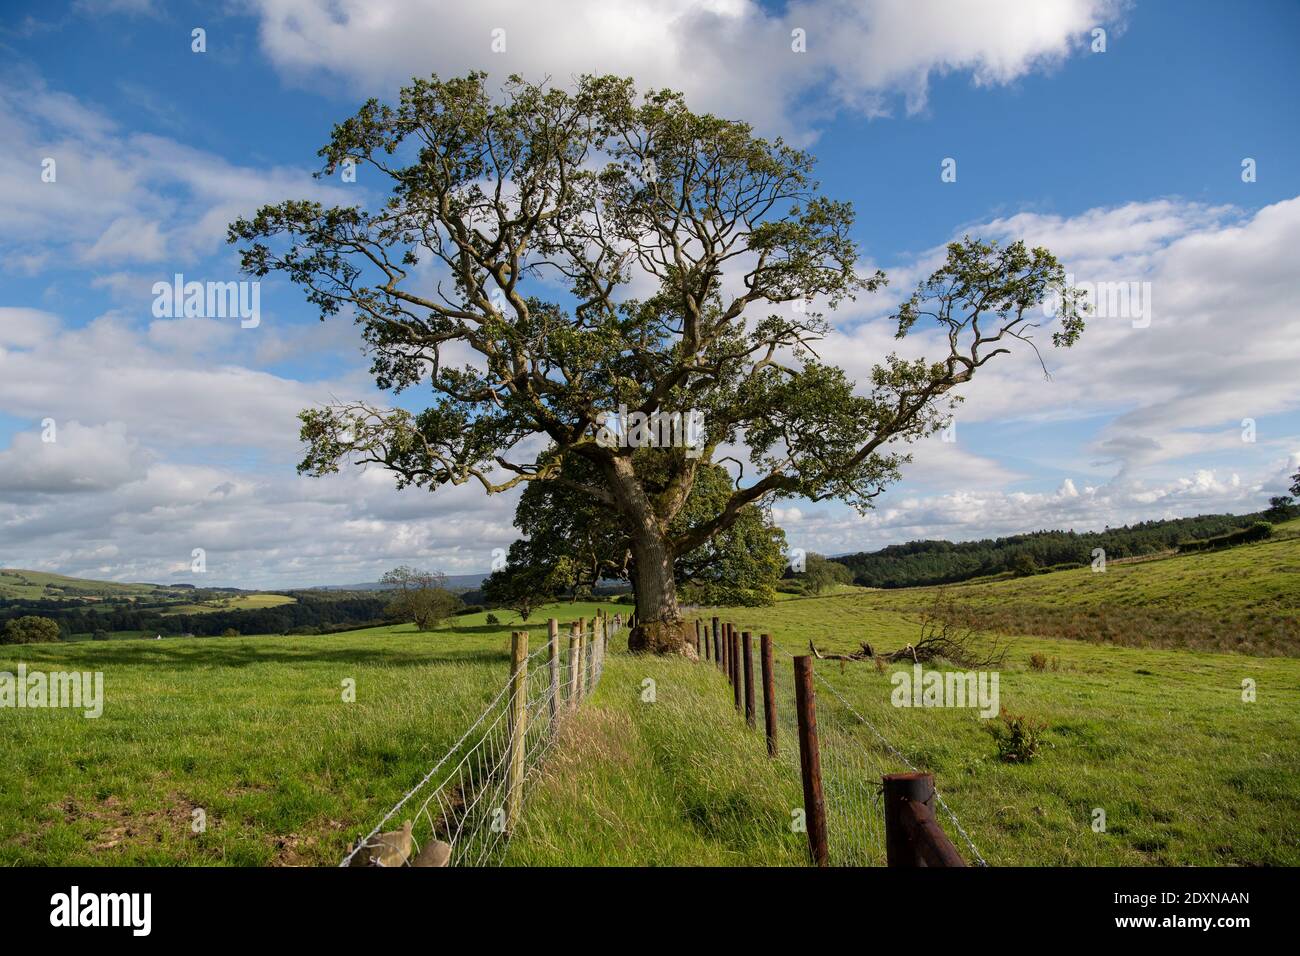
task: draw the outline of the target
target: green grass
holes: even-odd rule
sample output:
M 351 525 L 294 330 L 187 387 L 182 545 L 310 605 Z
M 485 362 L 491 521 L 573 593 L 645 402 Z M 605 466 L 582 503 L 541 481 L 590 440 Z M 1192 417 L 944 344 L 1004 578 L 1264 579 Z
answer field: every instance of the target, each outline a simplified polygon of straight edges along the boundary
M 199 614 L 226 611 L 249 610 L 262 609 L 296 603 L 296 598 L 289 595 L 266 593 L 252 593 L 221 597 L 201 603 L 179 604 L 169 608 L 164 612 L 164 616 L 187 614 Z
M 487 626 L 482 613 L 458 618 L 445 630 L 421 634 L 407 626 L 362 630 L 327 636 L 178 639 L 0 647 L 0 670 L 13 672 L 21 659 L 30 669 L 103 671 L 105 710 L 97 720 L 66 709 L 0 709 L 0 735 L 6 760 L 0 763 L 0 864 L 331 864 L 449 748 L 502 684 L 508 672 L 510 631 L 519 625 L 513 614 L 498 612 L 503 624 Z M 594 612 L 595 604 L 563 605 L 553 612 L 565 620 Z M 203 835 L 191 832 L 192 810 L 204 809 L 209 827 Z M 356 703 L 343 703 L 341 681 L 356 680 Z
M 50 573 L 6 568 L 0 570 L 0 599 L 56 599 L 66 594 L 76 596 L 94 595 L 121 598 L 154 596 L 157 591 L 165 589 L 153 584 L 137 584 L 95 581 Z
M 1299 522 L 1279 526 L 1279 536 L 1272 540 L 1221 550 L 1129 563 L 1110 562 L 1102 574 L 1088 568 L 1010 579 L 952 585 L 941 588 L 914 588 L 875 592 L 875 606 L 913 612 L 932 605 L 940 593 L 960 611 L 962 620 L 975 626 L 1010 633 L 1025 633 L 1136 646 L 1203 649 L 1262 655 L 1300 656 L 1300 537 L 1293 533 Z
M 1025 765 L 1002 763 L 986 723 L 969 710 L 892 707 L 890 677 L 866 663 L 819 662 L 816 671 L 913 764 L 930 772 L 982 855 L 993 865 L 1300 865 L 1300 659 L 1001 634 L 1010 654 L 998 672 L 1001 705 L 1044 722 L 1046 745 L 1038 758 Z M 747 730 L 732 708 L 730 687 L 710 665 L 611 656 L 599 692 L 569 729 L 584 756 L 566 760 L 527 811 L 527 827 L 511 844 L 510 860 L 519 863 L 607 862 L 628 863 L 785 863 L 802 858 L 800 841 L 788 835 L 789 810 L 801 805 L 790 739 L 791 666 L 787 657 L 776 661 L 784 740 L 781 761 L 766 761 L 761 733 Z M 1252 612 L 1291 613 L 1300 592 L 1292 576 L 1300 562 L 1300 539 L 1294 537 L 1220 552 L 1115 567 L 1102 574 L 1067 572 L 963 589 L 966 602 L 987 608 L 1037 602 L 1107 608 L 1196 612 L 1230 622 L 1249 620 Z M 856 650 L 862 640 L 885 652 L 918 639 L 920 611 L 933 605 L 938 589 L 859 591 L 781 601 L 772 608 L 716 611 L 742 629 L 769 633 L 789 652 Z M 906 766 L 824 688 L 818 691 L 833 861 L 882 862 L 870 783 Z M 641 703 L 638 689 L 647 676 L 656 682 L 659 704 Z M 1257 701 L 1242 701 L 1242 680 L 1256 681 Z M 969 850 L 946 816 L 940 820 L 965 855 Z M 1106 832 L 1091 829 L 1096 807 L 1106 811 Z M 1028 663 L 1035 652 L 1049 658 L 1049 669 L 1036 671 Z M 1150 634 L 1120 635 L 1126 644 L 1150 640 Z
M 61 710 L 0 710 L 0 863 L 332 863 L 449 748 L 506 677 L 512 614 L 497 612 L 503 623 L 487 627 L 482 614 L 457 618 L 432 635 L 391 627 L 318 637 L 252 637 L 0 648 L 0 667 L 103 670 L 106 683 L 105 716 L 95 721 Z M 876 781 L 909 762 L 934 773 L 939 787 L 984 857 L 993 865 L 1300 865 L 1300 661 L 1288 647 L 1244 646 L 1244 654 L 1159 646 L 1168 635 L 1143 633 L 1064 640 L 1015 628 L 998 633 L 1011 647 L 999 671 L 1001 705 L 1046 725 L 1044 750 L 1028 765 L 1001 762 L 987 724 L 969 710 L 892 707 L 890 675 L 867 663 L 819 662 L 817 672 L 903 754 L 895 756 L 821 684 L 818 695 L 834 861 L 880 862 Z M 735 714 L 726 680 L 708 663 L 632 656 L 613 647 L 598 691 L 566 725 L 539 777 L 504 861 L 519 865 L 789 865 L 804 861 L 804 837 L 790 828 L 802 801 L 791 729 L 790 660 L 779 657 L 781 756 L 770 761 L 762 737 Z M 1087 623 L 1091 609 L 1146 625 L 1141 612 L 1196 613 L 1226 629 L 1259 614 L 1291 614 L 1297 597 L 1285 584 L 1300 561 L 1300 535 L 1216 553 L 1113 566 L 1103 575 L 1072 571 L 958 589 L 972 608 L 1063 607 Z M 754 633 L 769 632 L 785 651 L 854 650 L 863 639 L 885 652 L 917 639 L 921 613 L 939 590 L 854 591 L 717 613 Z M 529 628 L 536 636 L 549 612 L 565 620 L 594 613 L 592 604 L 539 611 Z M 356 679 L 358 702 L 342 703 L 340 681 Z M 194 808 L 208 813 L 207 833 L 189 831 Z M 1258 701 L 1242 702 L 1242 680 L 1256 682 Z M 1095 807 L 1106 812 L 1106 832 L 1091 829 Z M 1034 653 L 1049 658 L 1047 670 L 1029 666 Z M 960 850 L 966 844 L 941 815 Z

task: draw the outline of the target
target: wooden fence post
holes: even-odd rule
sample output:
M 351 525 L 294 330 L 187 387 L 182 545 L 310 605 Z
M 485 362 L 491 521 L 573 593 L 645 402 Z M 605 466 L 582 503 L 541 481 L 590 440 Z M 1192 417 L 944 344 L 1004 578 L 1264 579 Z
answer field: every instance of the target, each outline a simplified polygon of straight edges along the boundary
M 824 796 L 822 786 L 813 677 L 813 661 L 809 655 L 794 657 L 794 669 L 801 772 L 803 787 L 805 813 L 811 860 L 815 866 L 827 866 L 829 854 Z
M 555 731 L 559 714 L 560 676 L 559 645 L 559 621 L 555 618 L 548 618 L 548 660 L 550 687 L 549 714 L 550 718 L 551 732 Z
M 965 862 L 935 819 L 932 806 L 935 794 L 933 774 L 921 772 L 885 774 L 882 779 L 887 865 L 893 867 L 965 867 Z
M 528 631 L 519 631 L 512 634 L 509 742 L 509 760 L 508 764 L 506 822 L 507 830 L 513 830 L 518 820 L 522 804 L 526 736 L 527 730 Z
M 746 631 L 742 633 L 743 647 L 744 696 L 746 724 L 752 729 L 756 726 L 752 635 Z
M 764 710 L 767 748 L 770 757 L 777 757 L 778 751 L 776 717 L 776 707 L 773 664 L 773 652 L 771 635 L 765 633 L 760 636 L 760 649 Z
M 742 672 L 741 662 L 740 633 L 732 624 L 731 633 L 732 640 L 731 655 L 731 666 L 735 708 L 738 713 L 742 711 L 743 705 Z
M 719 618 L 715 616 L 712 619 L 712 632 L 713 654 L 715 665 L 721 669 L 722 665 L 719 626 Z
M 702 620 L 697 619 L 696 624 L 697 643 L 699 647 L 701 659 L 707 661 L 711 659 L 711 648 L 707 628 Z
M 567 699 L 568 709 L 573 710 L 577 708 L 577 701 L 579 665 L 579 642 L 577 628 L 577 623 L 572 623 L 570 629 L 568 656 L 568 686 Z
M 722 664 L 722 669 L 730 682 L 731 672 L 729 664 L 729 657 L 730 641 L 729 626 L 725 621 L 721 625 L 721 646 L 722 654 L 721 658 Z
M 585 699 L 587 690 L 586 681 L 586 675 L 587 659 L 590 653 L 589 643 L 586 636 L 585 618 L 579 618 L 577 623 L 578 639 L 578 692 L 577 703 L 579 704 Z

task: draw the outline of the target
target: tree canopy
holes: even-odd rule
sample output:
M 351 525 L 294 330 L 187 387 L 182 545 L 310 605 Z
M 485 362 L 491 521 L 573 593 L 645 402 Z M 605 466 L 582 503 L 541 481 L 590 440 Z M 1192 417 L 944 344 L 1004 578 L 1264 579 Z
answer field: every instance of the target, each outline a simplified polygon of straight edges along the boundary
M 372 100 L 339 125 L 322 151 L 324 176 L 349 163 L 376 173 L 389 186 L 389 200 L 374 210 L 294 200 L 268 206 L 229 227 L 247 273 L 282 272 L 303 288 L 324 319 L 347 309 L 362 326 L 378 387 L 400 391 L 421 382 L 432 386 L 436 402 L 420 413 L 347 401 L 302 412 L 303 473 L 328 475 L 346 461 L 378 464 L 394 473 L 399 487 L 478 483 L 491 494 L 536 481 L 566 485 L 612 515 L 631 542 L 639 623 L 629 638 L 633 648 L 684 652 L 691 638 L 677 606 L 675 563 L 735 524 L 747 506 L 784 497 L 840 499 L 865 509 L 898 474 L 906 455 L 898 447 L 942 428 L 951 412 L 951 391 L 1015 343 L 1030 343 L 1036 309 L 1047 296 L 1060 297 L 1052 343 L 1069 346 L 1083 330 L 1077 297 L 1050 251 L 968 238 L 948 245 L 947 260 L 893 315 L 899 338 L 924 321 L 943 330 L 947 351 L 933 360 L 883 356 L 860 393 L 842 369 L 819 358 L 815 345 L 830 329 L 823 311 L 885 284 L 883 273 L 860 274 L 852 207 L 821 195 L 810 153 L 756 136 L 745 123 L 692 112 L 679 94 L 656 89 L 638 97 L 630 79 L 583 75 L 567 90 L 512 77 L 497 97 L 478 73 L 448 80 L 416 78 L 393 106 Z M 645 448 L 599 440 L 607 417 L 622 407 L 637 415 L 688 415 L 702 423 L 698 443 Z M 731 461 L 732 487 L 715 512 L 680 521 L 703 465 Z M 563 467 L 573 457 L 588 463 L 591 478 L 582 481 Z

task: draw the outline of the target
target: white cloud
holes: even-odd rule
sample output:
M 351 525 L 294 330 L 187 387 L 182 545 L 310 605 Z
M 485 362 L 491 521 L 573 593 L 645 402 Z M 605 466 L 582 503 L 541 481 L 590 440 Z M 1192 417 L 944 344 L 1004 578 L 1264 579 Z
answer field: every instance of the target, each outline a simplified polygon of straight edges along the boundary
M 56 422 L 45 434 L 26 432 L 17 434 L 9 448 L 0 450 L 0 495 L 15 496 L 30 493 L 49 495 L 110 490 L 144 477 L 149 457 L 134 440 L 127 436 L 125 426 L 119 421 L 89 428 L 74 420 L 61 425 Z
M 513 71 L 533 80 L 549 76 L 559 83 L 580 72 L 609 72 L 636 77 L 640 85 L 684 90 L 696 107 L 751 121 L 761 128 L 804 132 L 836 107 L 877 115 L 890 111 L 892 100 L 901 94 L 912 111 L 924 106 L 931 76 L 966 71 L 977 84 L 1005 84 L 1066 57 L 1100 24 L 1114 25 L 1124 6 L 1120 0 L 1038 0 L 1030 6 L 1016 0 L 802 0 L 779 12 L 751 0 L 572 0 L 562 3 L 480 0 L 472 4 L 447 4 L 429 0 L 255 0 L 263 52 L 285 72 L 307 81 L 325 73 L 363 86 L 367 92 L 392 95 L 400 84 L 435 71 L 444 77 L 487 68 L 500 80 Z M 792 30 L 804 30 L 807 52 L 793 52 Z M 505 51 L 492 52 L 493 30 L 505 30 Z M 808 94 L 816 88 L 821 106 L 811 107 Z
M 1044 245 L 1056 252 L 1077 282 L 1148 283 L 1152 306 L 1149 327 L 1136 327 L 1132 318 L 1093 317 L 1079 344 L 1068 350 L 1051 349 L 1047 315 L 1036 336 L 1052 375 L 1049 382 L 1029 349 L 991 361 L 961 393 L 966 399 L 957 412 L 959 443 L 962 423 L 1048 423 L 1107 416 L 1111 418 L 1090 450 L 1096 457 L 1137 468 L 1213 452 L 1250 451 L 1241 440 L 1241 419 L 1258 419 L 1300 408 L 1295 369 L 1300 366 L 1300 315 L 1291 304 L 1300 300 L 1300 276 L 1291 260 L 1300 240 L 1300 197 L 1270 205 L 1254 213 L 1171 200 L 1136 203 L 1064 217 L 1027 213 L 967 227 L 968 234 Z M 901 343 L 894 342 L 889 322 L 876 319 L 910 291 L 910 285 L 896 283 L 857 310 L 837 317 L 837 328 L 824 348 L 859 381 L 866 381 L 871 364 L 893 348 L 908 356 L 942 354 L 947 348 L 937 333 L 920 329 Z M 932 265 L 936 252 L 930 252 L 924 269 L 908 264 L 900 271 L 913 279 Z M 1259 442 L 1288 438 L 1264 434 Z

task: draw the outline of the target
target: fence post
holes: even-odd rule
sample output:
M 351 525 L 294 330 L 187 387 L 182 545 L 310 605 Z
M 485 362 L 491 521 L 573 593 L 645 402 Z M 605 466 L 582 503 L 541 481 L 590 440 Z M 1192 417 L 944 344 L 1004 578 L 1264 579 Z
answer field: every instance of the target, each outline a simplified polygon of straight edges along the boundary
M 576 626 L 578 635 L 578 688 L 577 704 L 581 703 L 586 697 L 586 674 L 587 658 L 590 652 L 589 644 L 586 637 L 585 618 L 579 618 Z
M 517 822 L 522 804 L 522 795 L 527 725 L 528 632 L 519 631 L 512 634 L 510 717 L 510 751 L 508 768 L 506 822 L 508 830 L 512 830 Z
M 743 657 L 745 712 L 746 722 L 750 728 L 754 728 L 756 724 L 753 663 L 753 652 L 752 637 L 750 632 L 746 631 L 742 633 L 743 645 Z
M 702 620 L 697 619 L 696 624 L 697 646 L 698 644 L 701 659 L 707 661 L 711 659 L 711 651 L 707 629 Z
M 829 853 L 824 798 L 822 787 L 813 678 L 813 662 L 810 656 L 805 655 L 793 658 L 794 668 L 801 772 L 803 787 L 806 822 L 811 859 L 815 866 L 827 866 Z
M 887 865 L 891 867 L 965 867 L 965 862 L 935 819 L 932 806 L 935 793 L 933 774 L 924 772 L 885 774 L 882 779 Z
M 568 682 L 567 703 L 570 710 L 577 709 L 577 683 L 579 671 L 579 644 L 577 624 L 573 623 L 570 628 L 568 655 Z
M 725 621 L 721 625 L 721 631 L 722 669 L 730 682 L 731 676 L 731 672 L 729 664 L 730 635 L 729 630 L 729 626 Z
M 548 662 L 550 685 L 549 712 L 551 732 L 555 730 L 559 713 L 560 675 L 559 648 L 559 621 L 555 618 L 548 618 Z
M 740 632 L 731 624 L 731 665 L 734 701 L 737 712 L 741 712 L 743 706 L 742 689 L 742 672 L 740 656 Z
M 721 669 L 722 665 L 721 654 L 721 649 L 719 629 L 719 618 L 715 616 L 712 619 L 712 631 L 713 655 L 715 664 Z
M 760 635 L 760 650 L 766 736 L 769 757 L 776 757 L 778 753 L 775 691 L 774 682 L 772 640 L 770 633 Z

